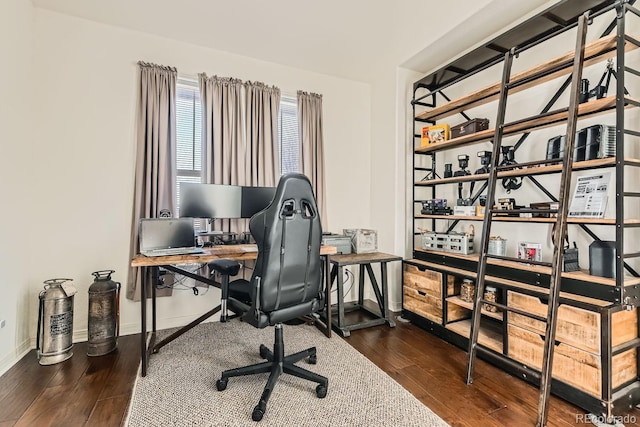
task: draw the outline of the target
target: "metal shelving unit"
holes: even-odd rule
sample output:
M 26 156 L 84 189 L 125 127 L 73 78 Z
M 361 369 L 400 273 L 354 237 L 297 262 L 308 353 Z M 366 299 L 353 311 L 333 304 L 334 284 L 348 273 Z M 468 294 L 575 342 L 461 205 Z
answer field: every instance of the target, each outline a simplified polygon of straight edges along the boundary
M 570 73 L 574 55 L 568 53 L 531 69 L 512 76 L 508 83 L 512 92 L 523 91 L 568 74 L 565 82 L 538 115 L 498 125 L 499 129 L 491 129 L 421 147 L 415 141 L 421 137 L 420 127 L 459 113 L 468 120 L 465 110 L 497 100 L 504 81 L 452 100 L 445 94 L 452 86 L 503 61 L 509 50 L 514 56 L 551 39 L 576 26 L 581 15 L 589 10 L 591 19 L 613 16 L 613 22 L 599 39 L 585 45 L 583 66 L 616 59 L 615 94 L 581 104 L 577 108 L 576 119 L 614 113 L 617 131 L 615 157 L 575 162 L 571 170 L 612 169 L 615 176 L 616 218 L 598 219 L 568 218 L 567 223 L 578 227 L 594 240 L 601 240 L 591 226 L 615 226 L 616 255 L 616 279 L 592 276 L 584 272 L 559 272 L 559 305 L 597 313 L 599 341 L 597 360 L 601 362 L 591 388 L 584 388 L 561 379 L 551 379 L 551 391 L 591 412 L 612 416 L 640 403 L 638 302 L 640 298 L 640 276 L 626 261 L 640 256 L 640 252 L 624 252 L 624 230 L 640 227 L 640 218 L 624 218 L 625 200 L 640 197 L 640 192 L 625 190 L 625 168 L 638 168 L 640 160 L 625 155 L 625 138 L 628 144 L 640 137 L 640 131 L 626 128 L 625 109 L 640 107 L 640 102 L 625 91 L 626 75 L 640 76 L 640 72 L 628 66 L 625 60 L 629 51 L 640 47 L 640 42 L 626 31 L 626 19 L 640 16 L 632 1 L 593 1 L 565 0 L 416 82 L 412 104 L 414 117 L 414 165 L 413 210 L 414 241 L 420 234 L 419 228 L 428 222 L 434 231 L 442 220 L 449 222 L 447 232 L 452 231 L 459 221 L 480 221 L 483 217 L 421 215 L 416 208 L 422 201 L 415 195 L 418 189 L 430 190 L 432 199 L 438 197 L 438 186 L 470 182 L 481 184 L 471 198 L 475 202 L 490 184 L 490 174 L 443 178 L 437 171 L 437 153 L 454 148 L 493 141 L 498 134 L 519 137 L 516 149 L 537 129 L 564 124 L 571 118 L 569 108 L 551 109 L 571 81 Z M 461 318 L 461 309 L 473 313 L 473 303 L 463 302 L 456 295 L 455 281 L 462 278 L 476 279 L 479 271 L 483 282 L 498 287 L 505 311 L 509 308 L 508 298 L 523 295 L 545 302 L 549 300 L 553 268 L 542 265 L 527 266 L 505 257 L 488 260 L 482 269 L 478 269 L 483 253 L 466 255 L 438 252 L 415 247 L 412 260 L 405 261 L 405 284 L 403 292 L 403 315 L 437 335 L 466 349 L 473 329 L 469 320 Z M 513 327 L 510 316 L 484 313 L 477 315 L 493 325 L 490 331 L 480 329 L 478 343 L 483 349 L 480 356 L 510 372 L 537 384 L 541 382 L 540 370 L 510 356 L 514 349 L 509 340 Z M 494 178 L 524 177 L 554 201 L 559 200 L 537 180 L 537 176 L 561 174 L 563 167 L 560 161 L 537 160 L 497 169 Z M 534 223 L 556 223 L 556 218 L 524 218 L 511 217 L 492 217 L 491 221 Z M 623 358 L 635 361 L 627 376 L 618 379 L 616 372 Z M 426 158 L 431 167 L 416 161 L 418 157 Z M 421 308 L 417 305 L 422 301 L 433 306 Z

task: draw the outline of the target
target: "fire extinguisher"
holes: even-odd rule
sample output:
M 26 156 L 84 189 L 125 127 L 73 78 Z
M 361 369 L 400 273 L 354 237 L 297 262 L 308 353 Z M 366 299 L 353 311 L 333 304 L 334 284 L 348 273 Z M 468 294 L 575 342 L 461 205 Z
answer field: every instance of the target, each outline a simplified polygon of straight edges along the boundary
M 87 356 L 98 356 L 110 353 L 117 348 L 117 339 L 119 335 L 119 306 L 120 284 L 111 280 L 111 275 L 115 270 L 104 270 L 93 272 L 95 279 L 89 288 L 88 323 L 88 345 Z
M 56 278 L 44 281 L 44 290 L 39 293 L 39 308 L 37 338 L 36 343 L 37 356 L 41 365 L 49 365 L 61 362 L 71 357 L 73 344 L 72 338 L 73 332 L 73 300 L 76 289 L 70 284 L 63 284 L 73 279 Z

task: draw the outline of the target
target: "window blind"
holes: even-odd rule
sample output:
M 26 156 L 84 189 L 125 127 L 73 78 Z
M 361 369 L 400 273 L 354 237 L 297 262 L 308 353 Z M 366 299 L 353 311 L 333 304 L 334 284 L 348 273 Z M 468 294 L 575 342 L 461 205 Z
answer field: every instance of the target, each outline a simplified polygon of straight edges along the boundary
M 298 120 L 297 117 L 297 99 L 283 96 L 281 99 L 279 119 L 278 121 L 279 141 L 281 174 L 292 172 L 299 172 Z

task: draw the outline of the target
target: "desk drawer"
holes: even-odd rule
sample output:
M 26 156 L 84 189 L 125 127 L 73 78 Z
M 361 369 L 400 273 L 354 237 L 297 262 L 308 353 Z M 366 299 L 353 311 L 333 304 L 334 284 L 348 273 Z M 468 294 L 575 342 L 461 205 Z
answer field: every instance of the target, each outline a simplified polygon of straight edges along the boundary
M 597 397 L 602 397 L 602 361 L 600 356 L 564 343 L 557 343 L 554 352 L 554 360 L 552 373 L 553 377 Z M 543 336 L 525 329 L 509 324 L 508 329 L 508 356 L 513 359 L 540 371 L 542 365 L 544 341 Z M 637 373 L 636 349 L 632 349 L 612 357 L 612 384 L 614 388 L 635 378 Z
M 600 339 L 600 314 L 564 304 L 560 304 L 558 310 L 558 318 L 556 332 L 556 340 L 595 354 L 600 354 L 601 350 Z M 507 291 L 508 306 L 546 318 L 548 305 L 536 297 L 515 292 Z M 538 334 L 544 335 L 546 327 L 545 323 L 513 312 L 508 312 L 508 323 Z
M 442 311 L 442 301 L 441 297 L 435 297 L 426 292 L 411 287 L 403 286 L 403 308 L 442 325 L 443 316 Z
M 442 286 L 443 276 L 441 273 L 431 270 L 422 270 L 417 266 L 405 263 L 404 264 L 404 269 L 403 286 L 406 287 L 411 288 L 434 297 L 441 298 L 442 296 Z

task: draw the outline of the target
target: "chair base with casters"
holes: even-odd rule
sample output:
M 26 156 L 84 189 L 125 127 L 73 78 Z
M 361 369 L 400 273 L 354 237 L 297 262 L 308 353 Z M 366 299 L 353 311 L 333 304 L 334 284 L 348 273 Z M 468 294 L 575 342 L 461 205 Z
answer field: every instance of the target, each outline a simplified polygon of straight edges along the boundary
M 316 348 L 314 347 L 286 356 L 284 354 L 283 330 L 282 323 L 275 325 L 275 335 L 273 352 L 264 345 L 260 345 L 259 352 L 261 357 L 268 361 L 244 367 L 232 369 L 223 372 L 220 379 L 216 381 L 216 386 L 219 391 L 226 390 L 229 377 L 242 376 L 270 372 L 270 376 L 265 386 L 259 402 L 253 410 L 251 418 L 255 421 L 260 421 L 266 411 L 266 405 L 278 379 L 282 373 L 290 374 L 307 380 L 317 382 L 316 393 L 317 397 L 322 398 L 326 397 L 328 386 L 328 379 L 325 377 L 295 365 L 298 361 L 308 358 L 308 363 L 313 364 L 317 363 Z

